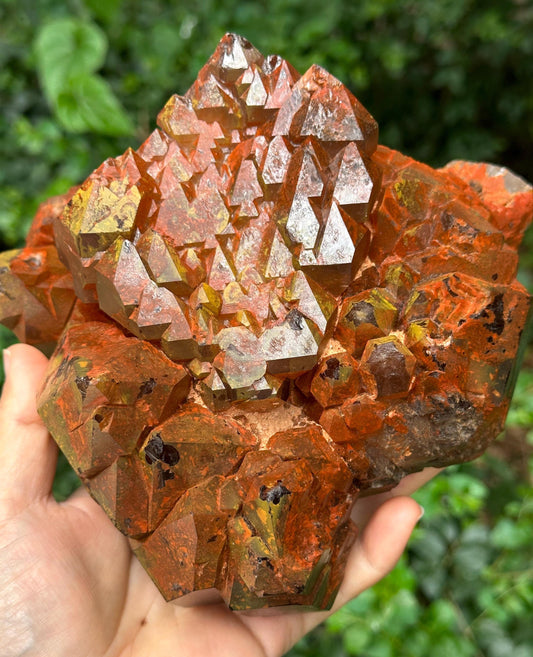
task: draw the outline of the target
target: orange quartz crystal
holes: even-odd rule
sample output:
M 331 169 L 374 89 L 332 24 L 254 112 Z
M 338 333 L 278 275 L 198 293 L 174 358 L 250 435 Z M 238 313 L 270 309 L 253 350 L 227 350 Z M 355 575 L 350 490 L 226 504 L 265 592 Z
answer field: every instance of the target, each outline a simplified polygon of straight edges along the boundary
M 130 541 L 133 549 L 167 601 L 199 589 L 215 589 L 234 610 L 295 604 L 324 610 L 332 605 L 356 531 L 349 515 L 358 495 L 388 490 L 407 474 L 429 466 L 443 466 L 477 457 L 502 430 L 515 380 L 522 332 L 530 309 L 530 296 L 516 280 L 517 248 L 533 212 L 533 189 L 518 176 L 494 165 L 454 162 L 438 171 L 378 144 L 378 124 L 345 86 L 317 65 L 301 76 L 279 56 L 264 57 L 244 39 L 228 33 L 185 96 L 173 96 L 159 114 L 158 127 L 138 149 L 106 161 L 80 187 L 41 206 L 24 248 L 0 255 L 0 317 L 21 339 L 53 353 L 38 404 L 45 424 L 92 495 Z

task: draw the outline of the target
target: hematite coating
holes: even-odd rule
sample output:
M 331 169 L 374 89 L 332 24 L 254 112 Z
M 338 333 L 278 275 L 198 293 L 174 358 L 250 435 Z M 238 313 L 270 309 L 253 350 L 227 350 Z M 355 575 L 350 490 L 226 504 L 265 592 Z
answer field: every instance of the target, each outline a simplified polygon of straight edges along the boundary
M 23 340 L 53 353 L 38 407 L 42 418 L 91 493 L 130 542 L 144 566 L 167 600 L 198 589 L 216 588 L 233 609 L 297 604 L 323 609 L 332 605 L 356 531 L 349 517 L 356 496 L 390 489 L 405 475 L 429 465 L 443 466 L 477 457 L 503 427 L 515 380 L 520 339 L 530 308 L 529 294 L 516 280 L 517 248 L 533 212 L 533 188 L 506 168 L 456 161 L 437 171 L 378 144 L 378 125 L 342 83 L 316 65 L 301 76 L 279 56 L 264 57 L 241 37 L 226 35 L 186 96 L 173 96 L 158 116 L 158 127 L 139 149 L 107 161 L 78 188 L 40 206 L 25 248 L 1 254 L 0 319 Z

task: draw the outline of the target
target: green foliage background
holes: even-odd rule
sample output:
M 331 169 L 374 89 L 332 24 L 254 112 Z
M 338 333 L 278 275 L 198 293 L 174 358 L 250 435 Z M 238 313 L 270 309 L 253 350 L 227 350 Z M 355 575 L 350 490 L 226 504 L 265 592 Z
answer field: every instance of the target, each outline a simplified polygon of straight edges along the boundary
M 414 0 L 277 0 L 250 2 L 243 0 L 152 0 L 0 0 L 0 248 L 20 245 L 39 202 L 83 180 L 101 161 L 141 142 L 154 126 L 156 113 L 172 93 L 185 91 L 226 30 L 241 33 L 265 53 L 278 52 L 303 72 L 312 62 L 320 63 L 349 86 L 380 122 L 381 141 L 436 166 L 455 158 L 497 161 L 533 181 L 533 6 L 530 0 Z M 292 656 L 431 657 L 533 657 L 533 354 L 529 351 L 520 377 L 505 437 L 475 463 L 449 469 L 416 495 L 427 512 L 400 564 L 388 578 L 343 609 L 295 648 Z M 60 460 L 55 485 L 56 496 L 65 498 L 78 483 L 64 460 Z M 533 290 L 533 235 L 529 233 L 523 251 L 520 278 Z M 0 334 L 2 347 L 13 339 L 5 329 Z

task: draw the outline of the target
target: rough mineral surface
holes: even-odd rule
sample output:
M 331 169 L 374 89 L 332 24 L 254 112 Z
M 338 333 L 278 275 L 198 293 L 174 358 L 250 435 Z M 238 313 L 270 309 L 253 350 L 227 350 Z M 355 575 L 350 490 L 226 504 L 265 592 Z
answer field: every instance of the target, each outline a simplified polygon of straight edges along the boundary
M 265 58 L 241 37 L 226 35 L 186 96 L 173 96 L 158 116 L 158 127 L 139 149 L 106 161 L 80 187 L 40 207 L 25 248 L 1 255 L 0 308 L 2 321 L 23 340 L 53 353 L 38 408 L 46 424 L 91 493 L 123 533 L 167 600 L 195 590 L 215 588 L 233 609 L 296 604 L 325 609 L 332 604 L 355 533 L 349 514 L 357 495 L 388 489 L 409 473 L 429 465 L 443 466 L 477 457 L 503 427 L 515 379 L 517 352 L 530 307 L 529 295 L 516 280 L 517 247 L 533 212 L 533 188 L 506 169 L 457 161 L 438 171 L 379 145 L 377 123 L 345 86 L 317 65 L 301 76 L 277 55 Z

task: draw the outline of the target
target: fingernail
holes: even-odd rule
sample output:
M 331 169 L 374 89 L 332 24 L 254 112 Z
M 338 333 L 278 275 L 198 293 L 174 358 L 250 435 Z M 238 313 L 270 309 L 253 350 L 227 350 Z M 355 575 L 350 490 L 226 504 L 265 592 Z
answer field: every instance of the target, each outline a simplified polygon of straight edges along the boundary
M 9 371 L 11 356 L 9 349 L 4 349 L 2 353 L 3 363 L 4 373 L 7 378 L 7 376 Z
M 425 511 L 424 507 L 419 504 L 420 512 L 420 514 L 417 520 L 417 522 L 424 516 L 425 512 Z

